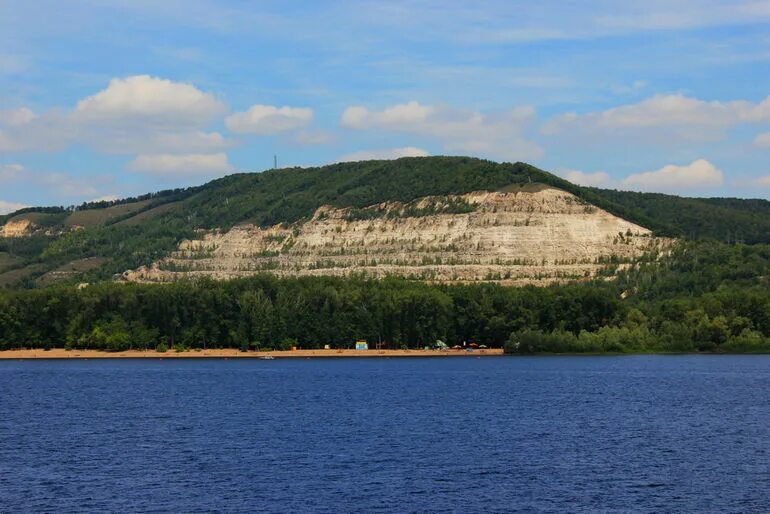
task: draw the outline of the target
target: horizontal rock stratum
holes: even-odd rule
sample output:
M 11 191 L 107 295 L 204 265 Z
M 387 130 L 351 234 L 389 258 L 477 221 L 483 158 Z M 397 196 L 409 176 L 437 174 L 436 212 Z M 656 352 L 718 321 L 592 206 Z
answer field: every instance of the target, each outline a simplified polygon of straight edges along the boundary
M 35 228 L 34 224 L 24 218 L 20 220 L 10 220 L 4 225 L 0 226 L 0 237 L 21 237 L 29 235 Z
M 225 279 L 264 273 L 286 276 L 361 274 L 370 277 L 401 276 L 437 282 L 493 281 L 511 285 L 542 284 L 595 277 L 646 258 L 654 258 L 670 245 L 671 240 L 656 237 L 647 229 L 606 212 L 565 191 L 547 187 L 536 187 L 512 192 L 475 192 L 463 195 L 425 197 L 409 203 L 387 202 L 360 209 L 324 207 L 318 208 L 311 219 L 293 224 L 262 228 L 251 225 L 238 225 L 227 231 L 209 231 L 202 233 L 201 239 L 182 242 L 176 252 L 152 265 L 124 273 L 122 279 L 143 282 L 162 282 L 201 276 Z

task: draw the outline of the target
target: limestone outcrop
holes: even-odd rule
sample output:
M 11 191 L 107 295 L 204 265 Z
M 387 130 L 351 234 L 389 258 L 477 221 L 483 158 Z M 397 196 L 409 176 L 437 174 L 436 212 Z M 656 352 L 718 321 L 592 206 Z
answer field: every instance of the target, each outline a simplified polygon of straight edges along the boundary
M 370 277 L 401 276 L 436 282 L 460 282 L 493 281 L 511 285 L 542 284 L 595 277 L 658 255 L 671 245 L 672 240 L 656 237 L 647 229 L 606 212 L 561 189 L 545 188 L 538 191 L 495 192 L 483 191 L 463 195 L 423 198 L 408 204 L 389 202 L 360 209 L 323 206 L 310 219 L 299 223 L 262 228 L 251 225 L 238 225 L 229 230 L 203 232 L 200 239 L 181 242 L 176 252 L 153 265 L 124 273 L 123 280 L 146 282 L 164 282 L 184 277 L 207 276 L 222 279 L 247 276 L 265 272 L 283 276 L 363 274 Z
M 36 226 L 28 219 L 20 219 L 16 220 L 10 220 L 4 225 L 0 226 L 0 237 L 21 237 L 29 235 L 35 230 Z

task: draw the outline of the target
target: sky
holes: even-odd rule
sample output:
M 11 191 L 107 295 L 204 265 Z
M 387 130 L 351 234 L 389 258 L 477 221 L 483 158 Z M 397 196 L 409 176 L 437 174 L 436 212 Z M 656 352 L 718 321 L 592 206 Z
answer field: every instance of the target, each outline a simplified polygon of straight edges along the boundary
M 695 196 L 770 197 L 770 1 L 758 0 L 595 0 L 357 1 L 229 0 L 0 0 L 0 213 L 31 205 L 70 205 L 204 183 L 229 173 L 269 169 L 276 154 L 280 166 L 311 166 L 349 160 L 434 155 L 468 155 L 504 162 L 525 161 L 581 184 Z

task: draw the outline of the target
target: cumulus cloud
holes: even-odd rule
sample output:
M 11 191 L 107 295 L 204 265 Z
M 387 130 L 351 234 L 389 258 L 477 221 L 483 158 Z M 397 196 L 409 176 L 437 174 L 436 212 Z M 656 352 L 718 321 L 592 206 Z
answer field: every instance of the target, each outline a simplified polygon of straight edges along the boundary
M 378 112 L 369 110 L 361 106 L 353 106 L 346 108 L 342 115 L 341 123 L 345 127 L 355 129 L 384 128 L 394 130 L 417 129 L 427 123 L 430 117 L 436 113 L 437 108 L 432 106 L 424 106 L 415 101 L 404 104 L 395 105 Z
M 226 154 L 221 153 L 213 154 L 139 154 L 128 166 L 129 170 L 154 174 L 166 175 L 213 174 L 226 172 L 232 169 Z
M 770 96 L 758 104 L 743 100 L 725 101 L 706 101 L 677 94 L 672 95 L 658 95 L 634 104 L 619 106 L 602 111 L 584 114 L 568 113 L 549 120 L 541 127 L 545 134 L 574 133 L 617 133 L 622 130 L 624 134 L 647 131 L 668 140 L 673 135 L 679 139 L 692 140 L 712 140 L 724 137 L 726 129 L 739 124 L 760 122 L 770 120 Z
M 589 173 L 576 170 L 564 170 L 559 174 L 567 180 L 573 183 L 580 185 L 592 187 L 607 187 L 613 184 L 612 178 L 606 172 L 597 172 Z
M 0 200 L 0 215 L 10 213 L 23 208 L 28 207 L 28 205 Z
M 430 155 L 426 150 L 411 146 L 398 148 L 361 151 L 347 154 L 339 158 L 338 162 L 362 161 L 367 160 L 389 160 L 404 157 L 424 157 Z
M 225 106 L 210 93 L 204 93 L 191 84 L 176 82 L 147 75 L 139 75 L 125 78 L 116 78 L 111 80 L 107 88 L 78 102 L 74 112 L 76 117 L 92 120 L 124 120 L 128 119 L 153 120 L 165 124 L 186 124 L 207 121 L 224 112 Z
M 38 114 L 26 108 L 0 111 L 0 152 L 38 152 L 59 151 L 74 143 L 87 144 L 103 152 L 128 154 L 145 152 L 164 153 L 213 152 L 227 148 L 230 143 L 219 133 L 205 131 L 206 126 L 225 111 L 225 106 L 210 93 L 206 93 L 189 84 L 141 75 L 112 80 L 106 88 L 78 102 L 75 108 L 69 111 L 54 110 Z
M 448 151 L 483 155 L 508 160 L 533 159 L 541 156 L 543 151 L 537 144 L 527 139 L 524 134 L 534 121 L 535 111 L 529 107 L 522 107 L 491 113 L 483 113 L 476 111 L 455 108 L 447 105 L 423 105 L 418 102 L 413 101 L 408 103 L 395 105 L 376 112 L 362 106 L 351 106 L 345 109 L 341 118 L 341 126 L 353 130 L 375 130 L 395 132 L 425 136 L 437 139 Z
M 631 175 L 625 178 L 622 184 L 632 189 L 646 191 L 686 193 L 690 191 L 700 191 L 721 186 L 725 180 L 722 171 L 705 159 L 698 159 L 687 165 L 680 166 L 676 165 L 668 165 L 656 170 Z
M 618 179 L 603 171 L 589 172 L 567 169 L 560 171 L 559 175 L 573 183 L 585 186 L 651 192 L 666 192 L 682 194 L 698 193 L 719 187 L 724 184 L 724 173 L 706 159 L 698 159 L 689 164 L 683 165 L 667 165 L 657 170 L 637 173 Z
M 309 108 L 287 107 L 289 106 L 279 107 L 258 104 L 243 112 L 237 112 L 227 117 L 225 121 L 227 128 L 233 132 L 258 135 L 271 135 L 300 129 L 309 125 L 312 121 L 314 114 L 313 109 Z
M 770 132 L 760 134 L 755 137 L 754 142 L 755 146 L 762 148 L 770 148 Z
M 212 152 L 226 148 L 230 143 L 218 132 L 207 132 L 203 129 L 217 116 L 223 114 L 227 108 L 213 95 L 202 91 L 192 85 L 144 75 L 111 80 L 106 89 L 80 101 L 70 116 L 79 138 L 90 143 L 100 150 L 111 153 L 133 153 L 152 152 L 163 153 Z

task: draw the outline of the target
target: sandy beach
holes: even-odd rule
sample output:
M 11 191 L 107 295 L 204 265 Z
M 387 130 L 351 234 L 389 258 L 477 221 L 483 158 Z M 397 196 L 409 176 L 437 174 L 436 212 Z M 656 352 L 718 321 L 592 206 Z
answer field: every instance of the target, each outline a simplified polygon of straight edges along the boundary
M 119 352 L 108 352 L 96 350 L 66 350 L 58 348 L 49 350 L 36 349 L 32 350 L 12 350 L 0 351 L 0 359 L 89 359 L 112 358 L 146 358 L 159 359 L 182 358 L 262 358 L 266 357 L 281 358 L 338 358 L 342 357 L 353 358 L 420 357 L 467 357 L 498 356 L 503 354 L 503 349 L 481 349 L 472 351 L 452 350 L 445 351 L 423 350 L 298 350 L 291 351 L 243 352 L 236 349 L 211 349 L 207 350 L 178 352 L 172 350 L 165 352 L 135 350 Z

